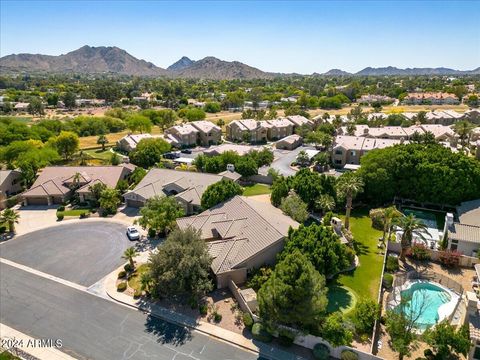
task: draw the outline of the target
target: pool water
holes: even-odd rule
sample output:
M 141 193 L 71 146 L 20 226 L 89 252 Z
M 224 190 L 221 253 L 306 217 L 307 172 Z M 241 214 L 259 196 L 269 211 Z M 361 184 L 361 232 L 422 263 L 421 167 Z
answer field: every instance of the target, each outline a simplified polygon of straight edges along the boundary
M 401 291 L 401 295 L 402 299 L 408 299 L 404 306 L 404 310 L 408 317 L 417 318 L 416 327 L 419 329 L 424 330 L 428 327 L 435 325 L 439 319 L 438 309 L 444 304 L 450 302 L 451 298 L 450 294 L 446 291 L 432 283 L 424 282 L 415 282 L 408 289 Z M 397 310 L 398 308 L 403 305 L 398 305 Z

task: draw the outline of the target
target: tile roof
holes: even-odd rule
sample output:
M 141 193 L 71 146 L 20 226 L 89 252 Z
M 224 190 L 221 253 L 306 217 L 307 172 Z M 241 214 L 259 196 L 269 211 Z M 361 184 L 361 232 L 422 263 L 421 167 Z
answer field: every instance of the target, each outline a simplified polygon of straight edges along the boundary
M 480 227 L 472 225 L 457 223 L 453 223 L 448 229 L 448 235 L 449 239 L 469 242 L 476 243 L 480 243 Z
M 470 225 L 480 226 L 480 199 L 464 202 L 462 202 L 456 209 L 457 213 L 460 223 Z
M 289 227 L 297 228 L 299 224 L 268 203 L 261 202 L 241 196 L 235 197 L 208 210 L 196 216 L 177 219 L 177 223 L 180 228 L 184 229 L 190 226 L 201 231 L 202 238 L 209 241 L 208 245 L 210 254 L 214 259 L 212 263 L 212 270 L 217 274 L 236 268 L 242 267 L 246 261 L 287 236 Z
M 188 123 L 192 126 L 198 130 L 198 131 L 206 133 L 213 131 L 221 132 L 221 128 L 213 123 L 209 121 L 195 121 L 190 123 Z
M 290 116 L 287 116 L 287 119 L 291 122 L 296 126 L 309 125 L 313 125 L 313 122 L 305 117 L 300 115 L 294 115 Z
M 186 135 L 199 133 L 198 132 L 198 130 L 189 123 L 186 124 L 176 125 L 166 130 L 173 130 L 182 135 Z

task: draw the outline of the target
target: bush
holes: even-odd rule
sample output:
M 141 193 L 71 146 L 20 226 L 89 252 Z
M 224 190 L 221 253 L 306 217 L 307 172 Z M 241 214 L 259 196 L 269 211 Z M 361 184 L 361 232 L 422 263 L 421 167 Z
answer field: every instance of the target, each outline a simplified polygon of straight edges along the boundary
M 358 360 L 358 355 L 354 352 L 350 350 L 343 350 L 341 353 L 341 360 Z
M 203 316 L 207 315 L 208 311 L 208 307 L 207 304 L 200 304 L 198 308 L 201 315 Z
M 142 291 L 138 289 L 137 288 L 134 292 L 133 298 L 134 297 L 136 299 L 142 296 Z
M 246 327 L 251 330 L 254 323 L 254 321 L 251 315 L 247 312 L 248 313 L 243 313 L 243 322 L 245 326 Z
M 124 266 L 124 270 L 128 273 L 133 271 L 134 270 L 130 263 L 128 263 Z
M 296 335 L 295 333 L 287 329 L 282 328 L 279 330 L 279 334 L 278 339 L 280 344 L 284 346 L 288 347 L 292 345 L 295 339 Z
M 328 360 L 330 356 L 330 351 L 329 347 L 322 343 L 317 343 L 314 347 L 312 351 L 313 351 L 313 355 L 316 360 Z
M 120 279 L 120 278 L 124 278 L 126 277 L 126 273 L 125 271 L 121 271 L 119 272 L 117 277 Z
M 215 314 L 214 312 L 214 321 L 218 323 L 219 322 L 222 320 L 222 315 L 216 312 Z
M 6 206 L 7 208 L 11 208 L 17 204 L 18 202 L 18 197 L 16 196 L 11 196 L 13 197 L 9 197 L 6 201 Z
M 63 206 L 59 206 L 57 209 L 57 212 L 61 212 L 65 211 L 65 206 L 61 205 Z
M 382 282 L 384 287 L 388 289 L 392 287 L 393 281 L 393 275 L 389 274 L 390 273 L 385 273 L 383 277 L 383 282 Z
M 442 264 L 448 267 L 455 268 L 459 266 L 460 256 L 461 258 L 461 253 L 457 251 L 447 250 L 445 251 L 441 251 L 439 259 Z
M 151 238 L 155 238 L 156 236 L 156 230 L 152 228 L 149 228 L 148 231 L 148 237 Z
M 252 335 L 255 340 L 258 340 L 263 342 L 268 343 L 272 341 L 272 336 L 265 328 L 261 323 L 255 323 L 252 328 Z
M 88 213 L 86 212 L 84 212 L 80 214 L 79 218 L 82 219 L 83 219 L 88 217 Z
M 325 226 L 330 226 L 331 224 L 331 220 L 334 215 L 333 212 L 329 211 L 324 216 L 322 220 L 322 224 Z
M 375 209 L 371 209 L 369 213 L 369 217 L 371 218 L 372 222 L 372 227 L 375 229 L 383 231 L 384 227 L 383 214 L 383 210 L 385 210 L 381 208 L 377 208 Z
M 126 282 L 122 282 L 117 285 L 117 290 L 118 292 L 122 292 L 126 290 L 127 288 L 127 284 Z
M 431 256 L 427 247 L 423 244 L 414 244 L 411 248 L 411 257 L 414 259 L 422 261 L 429 260 L 430 260 Z
M 394 272 L 398 270 L 399 268 L 398 257 L 389 255 L 387 258 L 386 265 L 386 271 L 390 272 Z
M 62 221 L 64 218 L 64 214 L 62 213 L 58 214 L 57 215 L 57 219 L 58 221 Z

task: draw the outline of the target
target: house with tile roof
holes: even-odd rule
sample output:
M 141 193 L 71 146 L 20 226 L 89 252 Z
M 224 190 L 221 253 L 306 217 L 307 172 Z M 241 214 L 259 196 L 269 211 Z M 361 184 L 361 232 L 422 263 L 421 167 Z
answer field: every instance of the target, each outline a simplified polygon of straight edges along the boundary
M 243 119 L 241 120 L 236 120 L 229 123 L 226 127 L 226 136 L 229 141 L 237 141 L 235 142 L 247 141 L 253 143 L 262 143 L 267 141 L 267 133 L 270 126 L 264 121 L 259 121 L 252 119 Z
M 41 169 L 35 182 L 29 189 L 21 194 L 24 205 L 46 205 L 61 204 L 69 199 L 76 193 L 78 194 L 81 202 L 89 200 L 92 196 L 90 187 L 96 183 L 101 183 L 105 185 L 109 188 L 115 188 L 120 180 L 126 180 L 131 171 L 131 167 L 122 165 L 116 166 L 51 166 Z
M 229 279 L 238 284 L 244 283 L 247 278 L 247 273 L 249 269 L 257 268 L 265 264 L 273 264 L 278 253 L 283 249 L 284 241 L 288 234 L 289 227 L 298 228 L 298 223 L 282 213 L 280 209 L 273 207 L 270 203 L 262 202 L 241 196 L 237 196 L 195 216 L 177 219 L 177 223 L 180 229 L 192 228 L 200 231 L 202 239 L 207 242 L 208 250 L 213 259 L 211 269 L 215 276 L 218 288 L 223 288 L 227 286 Z
M 133 151 L 141 140 L 145 139 L 149 139 L 153 136 L 149 134 L 129 134 L 117 141 L 116 146 L 118 149 L 127 153 Z
M 16 194 L 22 191 L 22 183 L 21 172 L 18 170 L 0 170 L 0 211 L 6 207 L 7 199 L 11 196 Z
M 189 123 L 185 124 L 175 125 L 165 130 L 165 138 L 174 145 L 180 147 L 187 147 L 196 145 L 199 131 Z
M 467 256 L 472 256 L 476 257 L 480 250 L 480 199 L 461 203 L 456 209 L 457 217 L 458 221 L 455 221 L 453 213 L 447 213 L 445 222 L 444 235 L 447 236 L 448 242 L 448 248 L 452 250 L 456 250 Z
M 207 146 L 214 145 L 220 143 L 221 139 L 222 131 L 220 127 L 209 121 L 195 121 L 188 123 L 192 126 L 198 131 L 198 143 L 203 146 Z
M 226 173 L 222 175 L 166 169 L 152 168 L 134 189 L 125 193 L 124 198 L 127 206 L 139 208 L 144 206 L 146 201 L 155 196 L 174 196 L 177 201 L 182 205 L 186 214 L 192 214 L 199 210 L 201 205 L 201 198 L 207 187 L 220 181 L 225 178 L 235 181 L 235 173 Z
M 294 125 L 291 121 L 286 118 L 278 118 L 280 119 L 268 120 L 266 121 L 268 128 L 267 134 L 267 138 L 272 141 L 275 141 L 285 137 L 293 134 Z

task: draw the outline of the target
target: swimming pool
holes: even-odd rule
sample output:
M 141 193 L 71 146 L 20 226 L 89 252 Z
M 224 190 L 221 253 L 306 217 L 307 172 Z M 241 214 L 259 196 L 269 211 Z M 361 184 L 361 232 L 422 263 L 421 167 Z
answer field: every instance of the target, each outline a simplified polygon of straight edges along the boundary
M 426 281 L 416 280 L 407 283 L 400 288 L 400 297 L 408 301 L 404 304 L 400 304 L 400 298 L 396 298 L 396 303 L 395 310 L 400 311 L 400 306 L 404 307 L 403 309 L 408 316 L 414 318 L 419 318 L 416 322 L 416 326 L 421 333 L 428 327 L 435 325 L 438 322 L 450 316 L 454 310 L 459 298 L 457 295 L 448 289 L 438 284 Z

